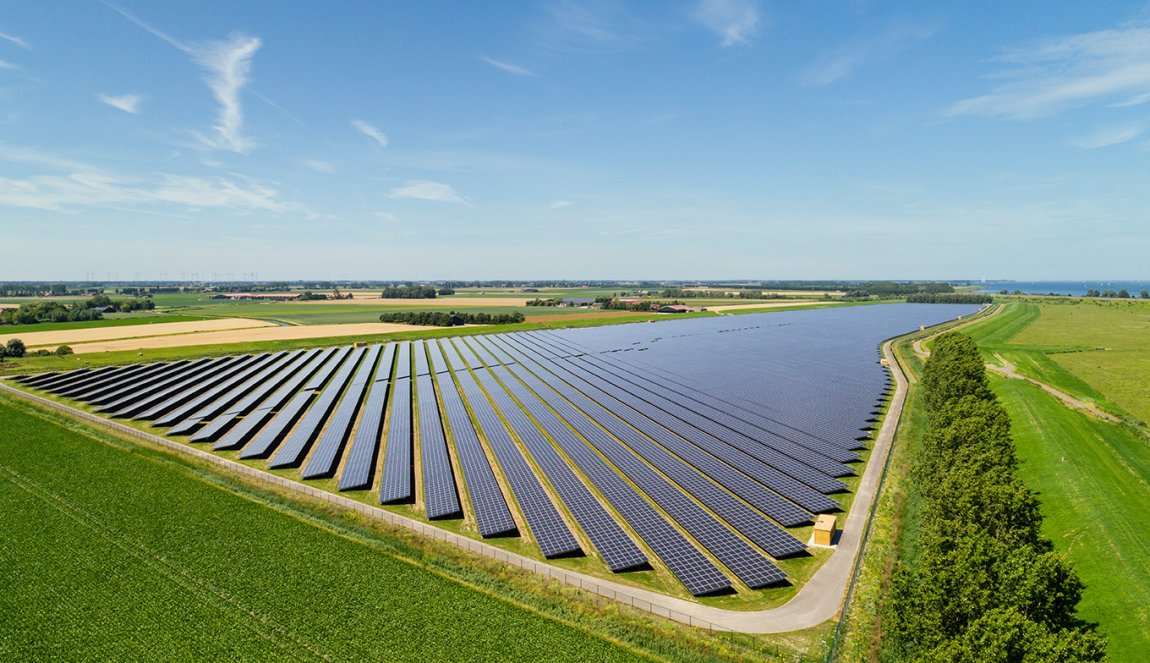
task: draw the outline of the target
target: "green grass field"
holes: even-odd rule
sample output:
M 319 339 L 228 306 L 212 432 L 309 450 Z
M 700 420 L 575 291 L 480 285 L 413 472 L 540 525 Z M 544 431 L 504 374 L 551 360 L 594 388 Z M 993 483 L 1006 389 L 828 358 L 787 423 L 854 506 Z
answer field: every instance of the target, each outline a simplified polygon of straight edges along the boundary
M 46 331 L 63 331 L 79 329 L 132 326 L 163 323 L 188 322 L 207 319 L 203 316 L 187 315 L 177 315 L 150 313 L 131 313 L 127 314 L 106 314 L 103 319 L 93 321 L 31 324 L 15 325 L 0 325 L 0 335 L 6 335 Z
M 1140 426 L 1110 424 L 1071 409 L 1033 385 L 992 375 L 992 386 L 1011 415 L 1022 478 L 1041 495 L 1045 534 L 1067 555 L 1088 587 L 1079 608 L 1082 619 L 1098 623 L 1111 640 L 1110 651 L 1115 661 L 1140 661 L 1150 643 L 1150 557 L 1145 552 L 1150 523 L 1150 442 Z M 1019 372 L 1119 415 L 1144 413 L 1150 401 L 1150 389 L 1145 380 L 1150 362 L 1150 307 L 1140 302 L 1104 302 L 1047 300 L 1009 303 L 1001 314 L 963 330 L 977 340 L 989 362 L 999 355 L 1015 364 Z

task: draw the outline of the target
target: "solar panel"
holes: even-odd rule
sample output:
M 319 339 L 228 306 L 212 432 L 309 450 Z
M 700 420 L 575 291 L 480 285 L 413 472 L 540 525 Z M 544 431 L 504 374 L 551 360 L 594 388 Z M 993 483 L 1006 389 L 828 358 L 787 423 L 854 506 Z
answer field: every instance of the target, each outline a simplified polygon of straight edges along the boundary
M 343 391 L 356 367 L 365 353 L 366 348 L 357 348 L 351 352 L 347 360 L 339 369 L 323 389 L 299 422 L 269 461 L 269 467 L 275 469 L 298 466 L 302 463 L 310 448 L 331 413 L 337 399 Z M 309 384 L 316 384 L 314 378 Z
M 282 406 L 288 399 L 294 395 L 301 385 L 313 375 L 322 366 L 329 361 L 336 352 L 335 348 L 328 348 L 312 356 L 304 367 L 293 375 L 272 394 L 261 402 L 235 426 L 230 429 L 213 447 L 214 450 L 230 450 L 242 448 L 261 428 L 263 424 L 272 414 L 273 410 Z M 266 454 L 268 449 L 264 448 L 257 455 Z
M 165 398 L 176 390 L 176 386 L 192 380 L 201 380 L 216 371 L 223 364 L 228 361 L 226 357 L 201 360 L 190 365 L 187 370 L 170 375 L 165 379 L 145 389 L 131 391 L 122 395 L 117 399 L 98 408 L 99 412 L 117 413 L 113 416 L 126 416 L 118 413 L 128 410 L 141 411 L 153 403 Z
M 588 416 L 571 405 L 562 395 L 577 396 L 575 390 L 562 386 L 553 387 L 531 373 L 521 361 L 512 371 L 536 394 L 650 499 L 732 572 L 752 588 L 762 587 L 785 580 L 785 573 L 749 545 L 601 428 Z M 704 594 L 728 587 L 730 583 L 720 571 L 636 494 L 631 490 L 626 502 L 618 507 L 625 518 L 630 512 L 651 538 L 649 544 L 694 595 Z M 680 479 L 688 478 L 687 484 L 716 505 L 720 503 L 719 490 L 706 491 L 708 484 L 685 466 L 668 461 L 659 466 Z M 582 444 L 577 452 L 568 452 L 572 458 L 582 454 L 586 459 L 599 458 Z M 639 442 L 640 437 L 632 434 L 631 442 Z M 589 399 L 584 399 L 584 405 L 593 406 Z M 575 446 L 572 435 L 567 446 Z M 724 509 L 730 504 L 722 501 Z M 644 445 L 648 450 L 655 445 Z
M 700 461 L 703 467 L 725 466 L 728 472 L 719 472 L 720 484 L 704 479 L 700 466 L 675 456 L 656 442 L 681 451 L 691 446 L 687 444 L 677 445 L 668 431 L 645 427 L 653 436 L 649 438 L 639 433 L 642 417 L 619 418 L 628 410 L 621 406 L 612 411 L 599 402 L 611 403 L 612 399 L 592 385 L 566 372 L 559 363 L 535 356 L 536 375 L 548 380 L 549 385 L 620 441 L 701 502 L 730 525 L 772 556 L 781 557 L 799 553 L 806 549 L 801 542 L 719 487 L 724 479 L 729 480 L 741 478 L 747 483 L 753 483 L 732 468 L 727 467 L 702 453 L 687 454 L 687 458 Z M 771 575 L 774 579 L 766 583 L 781 581 L 783 577 L 780 571 Z M 505 339 L 499 339 L 508 348 L 513 346 Z M 520 352 L 518 357 L 531 357 L 530 353 Z
M 304 367 L 312 358 L 319 354 L 319 349 L 296 354 L 290 361 L 267 369 L 249 380 L 248 383 L 254 383 L 254 388 L 248 384 L 237 387 L 237 390 L 250 389 L 250 391 L 237 402 L 231 405 L 208 424 L 194 433 L 190 438 L 190 442 L 215 441 L 245 415 L 251 413 L 268 393 L 278 388 Z
M 545 558 L 551 558 L 575 554 L 582 551 L 580 546 L 549 497 L 532 468 L 525 459 L 497 414 L 466 365 L 478 366 L 478 361 L 465 345 L 460 348 L 471 360 L 463 362 L 452 343 L 448 342 L 444 345 L 463 394 L 478 422 L 483 435 L 493 452 L 531 533 Z
M 416 369 L 416 392 L 418 408 L 419 435 L 425 509 L 428 519 L 455 517 L 461 515 L 461 508 L 440 415 L 436 393 L 430 374 L 425 348 L 422 342 L 413 344 Z
M 615 573 L 647 565 L 648 559 L 629 536 L 591 493 L 581 480 L 496 378 L 513 380 L 501 366 L 490 370 L 479 370 L 474 374 L 499 411 L 504 417 L 535 463 L 609 568 Z
M 219 365 L 218 369 L 199 377 L 190 377 L 142 402 L 115 412 L 113 416 L 131 417 L 135 420 L 151 420 L 167 414 L 186 404 L 194 398 L 225 381 L 253 364 L 267 358 L 262 355 L 244 355 L 228 358 Z
M 249 375 L 242 381 L 232 386 L 224 393 L 200 408 L 167 431 L 167 435 L 178 435 L 191 433 L 203 421 L 218 416 L 246 396 L 253 388 L 267 380 L 285 367 L 297 362 L 300 356 L 300 350 L 292 353 L 286 353 L 274 359 L 262 367 L 259 371 Z
M 393 368 L 396 351 L 396 343 L 387 345 L 375 373 L 373 382 L 350 448 L 338 488 L 341 491 L 370 488 L 375 469 L 376 453 L 378 449 L 388 395 L 388 380 Z
M 462 472 L 464 484 L 476 519 L 477 529 L 483 537 L 507 535 L 517 532 L 517 527 L 504 498 L 467 410 L 448 369 L 438 344 L 432 342 L 427 345 L 431 355 L 431 362 L 437 375 L 437 386 L 446 417 L 446 423 L 456 450 Z
M 271 355 L 260 355 L 242 369 L 191 399 L 183 405 L 155 420 L 152 425 L 158 427 L 164 427 L 176 425 L 214 401 L 237 385 L 263 370 L 270 364 L 278 361 L 283 358 L 284 353 L 276 353 Z
M 289 403 L 277 412 L 273 420 L 256 435 L 240 454 L 241 459 L 267 457 L 282 441 L 285 434 L 298 420 L 319 389 L 352 352 L 351 346 L 344 346 L 328 359 L 316 373 L 309 379 L 303 389 L 294 395 Z
M 382 346 L 376 345 L 370 348 L 348 387 L 302 473 L 302 478 L 309 479 L 334 476 L 343 449 L 359 410 L 362 399 L 374 371 Z
M 118 383 L 103 390 L 101 394 L 87 399 L 90 404 L 103 406 L 116 401 L 127 395 L 147 393 L 158 388 L 157 385 L 162 385 L 174 377 L 178 378 L 207 361 L 202 359 L 191 362 L 181 361 L 168 364 L 162 364 L 158 370 L 130 379 Z
M 412 437 L 412 382 L 409 376 L 394 379 L 387 423 L 387 437 L 381 481 L 380 500 L 382 504 L 414 501 L 414 491 Z M 408 344 L 403 344 L 398 354 L 397 376 L 401 367 L 407 366 L 406 374 L 410 376 L 410 356 L 407 350 Z M 407 354 L 407 363 L 404 364 L 404 354 Z

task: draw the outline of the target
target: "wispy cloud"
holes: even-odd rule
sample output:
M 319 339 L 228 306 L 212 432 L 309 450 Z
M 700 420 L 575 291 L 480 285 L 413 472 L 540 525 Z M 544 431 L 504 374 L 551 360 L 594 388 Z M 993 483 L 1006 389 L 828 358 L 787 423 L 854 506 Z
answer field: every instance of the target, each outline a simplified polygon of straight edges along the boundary
M 565 208 L 569 207 L 575 204 L 573 201 L 567 200 L 556 200 L 551 203 L 548 207 L 548 209 L 553 210 Z
M 0 59 L 0 69 L 11 70 L 15 70 L 20 68 L 16 65 L 11 63 Z
M 719 37 L 721 46 L 726 47 L 749 43 L 759 30 L 761 15 L 758 2 L 754 0 L 700 0 L 694 11 L 694 17 Z
M 133 177 L 108 172 L 98 167 L 30 148 L 0 144 L 0 162 L 13 162 L 35 167 L 42 172 L 20 178 L 0 177 L 0 205 L 39 209 L 67 213 L 75 213 L 87 207 L 113 207 L 168 208 L 175 206 L 188 210 L 203 209 L 241 211 L 261 211 L 282 214 L 300 214 L 310 218 L 316 216 L 302 203 L 285 200 L 272 184 L 237 175 L 208 178 L 165 173 L 144 177 Z
M 207 42 L 193 46 L 192 57 L 207 73 L 206 82 L 220 106 L 213 136 L 196 135 L 206 147 L 247 154 L 256 144 L 242 134 L 243 116 L 240 93 L 249 81 L 252 59 L 262 42 L 259 38 L 240 34 L 234 34 L 226 41 Z
M 615 0 L 554 0 L 541 6 L 544 14 L 532 27 L 533 38 L 537 46 L 553 51 L 583 53 L 604 53 L 630 50 L 645 42 L 650 29 L 649 25 L 632 15 Z
M 14 44 L 27 50 L 31 50 L 30 46 L 24 39 L 4 32 L 0 32 L 0 39 Z
M 389 192 L 389 197 L 399 199 L 409 199 L 458 204 L 463 205 L 469 205 L 470 201 L 448 184 L 423 180 L 413 180 Z
M 377 212 L 373 214 L 375 217 L 387 222 L 394 222 L 398 220 L 395 215 L 387 212 Z
M 938 26 L 933 23 L 901 19 L 889 22 L 879 30 L 868 30 L 865 36 L 856 39 L 831 52 L 827 53 L 806 67 L 800 75 L 800 79 L 805 85 L 819 86 L 828 85 L 851 75 L 858 69 L 888 61 L 916 45 L 933 37 L 938 31 Z
M 961 100 L 944 111 L 945 116 L 973 115 L 1019 119 L 1042 117 L 1092 103 L 1109 103 L 1116 106 L 1135 105 L 1150 101 L 1150 27 L 1140 24 L 1047 39 L 1008 49 L 990 60 L 1003 68 L 990 77 L 1004 81 L 985 94 Z
M 537 76 L 536 72 L 521 66 L 509 63 L 484 56 L 479 56 L 479 59 L 486 63 L 503 71 L 517 76 L 532 77 Z
M 1128 124 L 1118 126 L 1104 127 L 1085 135 L 1074 138 L 1070 143 L 1082 149 L 1096 149 L 1126 143 L 1138 137 L 1144 132 L 1146 126 L 1139 124 Z
M 326 173 L 334 173 L 336 169 L 335 165 L 329 162 L 320 160 L 309 160 L 304 162 L 306 166 L 317 172 Z
M 190 56 L 194 62 L 206 72 L 205 81 L 219 105 L 214 133 L 208 136 L 200 132 L 192 132 L 202 147 L 244 153 L 251 152 L 256 143 L 242 134 L 243 116 L 240 94 L 249 82 L 252 59 L 262 44 L 259 38 L 237 33 L 230 36 L 227 40 L 190 43 L 179 40 L 147 23 L 112 2 L 101 0 L 104 4 L 149 33 Z
M 358 119 L 353 119 L 351 125 L 360 132 L 372 139 L 382 147 L 387 147 L 389 144 L 389 137 L 379 129 L 373 125 L 365 121 Z
M 143 100 L 140 95 L 130 94 L 116 96 L 99 93 L 95 96 L 104 104 L 131 114 L 138 114 L 140 111 L 139 107 Z

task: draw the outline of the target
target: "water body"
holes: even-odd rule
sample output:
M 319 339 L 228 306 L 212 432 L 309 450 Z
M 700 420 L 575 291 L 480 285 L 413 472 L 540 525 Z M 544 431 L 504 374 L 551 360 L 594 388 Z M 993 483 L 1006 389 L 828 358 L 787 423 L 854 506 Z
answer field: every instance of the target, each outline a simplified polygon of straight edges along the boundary
M 1125 288 L 1132 296 L 1137 297 L 1142 290 L 1150 290 L 1150 281 L 1116 281 L 998 281 L 970 282 L 973 286 L 978 286 L 982 292 L 999 293 L 1003 288 L 1011 292 L 1019 290 L 1027 294 L 1047 294 L 1052 293 L 1062 295 L 1085 296 L 1087 291 L 1091 289 L 1101 291 L 1112 290 L 1117 292 Z

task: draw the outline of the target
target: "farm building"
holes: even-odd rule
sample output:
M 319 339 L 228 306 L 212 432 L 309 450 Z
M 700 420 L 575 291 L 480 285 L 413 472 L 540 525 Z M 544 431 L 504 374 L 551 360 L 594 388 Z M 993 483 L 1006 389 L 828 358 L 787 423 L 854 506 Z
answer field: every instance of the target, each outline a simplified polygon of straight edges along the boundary
M 595 302 L 594 298 L 582 297 L 575 298 L 563 298 L 559 306 L 572 307 L 592 306 Z

